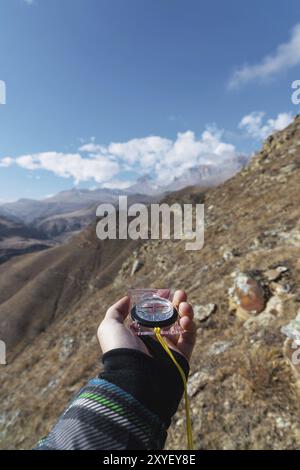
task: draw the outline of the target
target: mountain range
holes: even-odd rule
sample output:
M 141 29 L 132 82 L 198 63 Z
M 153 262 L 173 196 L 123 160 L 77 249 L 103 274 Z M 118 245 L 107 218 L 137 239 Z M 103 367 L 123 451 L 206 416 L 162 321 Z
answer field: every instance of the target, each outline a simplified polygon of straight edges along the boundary
M 37 251 L 64 242 L 81 231 L 86 226 L 96 220 L 96 209 L 99 204 L 104 203 L 118 204 L 118 196 L 124 195 L 128 196 L 128 203 L 142 202 L 146 204 L 153 202 L 157 202 L 171 192 L 190 186 L 194 186 L 206 188 L 215 186 L 229 178 L 247 163 L 247 157 L 239 156 L 230 161 L 227 166 L 221 165 L 203 165 L 188 169 L 179 177 L 175 178 L 172 183 L 163 187 L 155 184 L 151 175 L 143 175 L 135 183 L 125 190 L 121 190 L 105 188 L 99 188 L 92 190 L 75 188 L 64 191 L 42 200 L 36 200 L 23 198 L 13 202 L 0 204 L 0 217 L 8 223 L 15 224 L 18 229 L 18 237 L 12 235 L 11 230 L 5 231 L 6 224 L 2 223 L 2 238 L 0 244 L 0 264 L 12 257 L 32 251 Z
M 34 221 L 62 214 L 73 213 L 79 210 L 101 203 L 116 203 L 118 199 L 119 195 L 126 195 L 138 202 L 143 201 L 146 203 L 151 201 L 153 197 L 160 199 L 168 192 L 182 189 L 189 186 L 210 187 L 217 185 L 234 175 L 238 171 L 247 164 L 249 158 L 245 156 L 241 155 L 222 165 L 207 164 L 189 168 L 179 177 L 174 178 L 170 185 L 158 186 L 150 175 L 144 175 L 138 178 L 136 182 L 126 189 L 119 189 L 99 188 L 91 190 L 74 188 L 70 190 L 63 191 L 57 194 L 41 200 L 25 199 L 25 198 L 12 202 L 4 203 L 0 204 L 0 215 L 12 218 L 31 225 Z

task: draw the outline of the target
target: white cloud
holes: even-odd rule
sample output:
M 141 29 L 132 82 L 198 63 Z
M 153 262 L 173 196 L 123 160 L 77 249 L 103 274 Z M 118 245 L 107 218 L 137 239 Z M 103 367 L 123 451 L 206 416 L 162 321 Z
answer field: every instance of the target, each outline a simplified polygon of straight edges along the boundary
M 293 120 L 292 113 L 279 113 L 275 119 L 271 118 L 264 122 L 265 112 L 253 112 L 243 117 L 239 124 L 239 128 L 245 130 L 252 137 L 259 140 L 263 140 L 274 132 L 282 130 L 290 124 Z
M 132 164 L 138 163 L 145 168 L 152 167 L 158 159 L 163 157 L 172 146 L 172 141 L 168 139 L 157 136 L 150 136 L 145 138 L 133 139 L 124 143 L 111 143 L 107 149 L 109 153 L 126 161 L 127 163 Z
M 67 178 L 72 176 L 77 184 L 82 181 L 94 180 L 99 183 L 101 183 L 109 179 L 119 171 L 119 165 L 115 162 L 111 161 L 104 156 L 97 157 L 92 159 L 88 158 L 83 158 L 79 153 L 73 154 L 68 154 L 53 152 L 45 152 L 31 155 L 24 155 L 15 159 L 16 164 L 28 170 L 36 170 L 40 169 L 47 170 L 58 176 Z
M 97 144 L 96 145 L 93 141 L 89 143 L 86 143 L 80 147 L 79 148 L 78 150 L 82 152 L 91 153 L 105 153 L 106 149 L 102 146 Z
M 300 64 L 300 22 L 294 26 L 291 33 L 291 37 L 289 41 L 279 45 L 274 53 L 263 58 L 259 63 L 252 65 L 245 65 L 234 72 L 229 82 L 229 88 L 234 88 L 251 81 L 259 79 L 264 79 L 273 77 L 283 71 Z
M 1 159 L 0 160 L 0 167 L 8 167 L 14 162 L 13 158 L 9 157 L 5 157 Z
M 35 0 L 23 0 L 27 5 L 31 5 L 35 4 Z

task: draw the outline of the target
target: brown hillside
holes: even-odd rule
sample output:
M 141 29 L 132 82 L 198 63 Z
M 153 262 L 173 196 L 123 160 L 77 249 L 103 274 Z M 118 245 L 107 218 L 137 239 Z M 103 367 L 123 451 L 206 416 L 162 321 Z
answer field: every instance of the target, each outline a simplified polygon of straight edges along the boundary
M 0 323 L 1 339 L 6 342 L 8 352 L 12 351 L 14 353 L 34 339 L 37 334 L 45 330 L 50 323 L 56 318 L 67 313 L 78 301 L 88 297 L 91 291 L 96 288 L 98 289 L 110 283 L 115 273 L 115 265 L 119 266 L 127 252 L 132 251 L 132 241 L 100 241 L 94 237 L 96 227 L 92 225 L 80 234 L 72 239 L 70 243 L 49 249 L 45 251 L 15 258 L 0 266 Z

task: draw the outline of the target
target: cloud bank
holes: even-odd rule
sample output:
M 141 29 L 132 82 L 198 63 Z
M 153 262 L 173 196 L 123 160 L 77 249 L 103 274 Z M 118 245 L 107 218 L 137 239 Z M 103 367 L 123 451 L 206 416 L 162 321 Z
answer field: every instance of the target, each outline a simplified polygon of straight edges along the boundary
M 0 159 L 0 166 L 7 167 L 14 164 L 31 171 L 38 170 L 47 170 L 60 177 L 68 178 L 72 177 L 76 183 L 92 180 L 98 183 L 102 183 L 112 188 L 119 184 L 124 187 L 129 185 L 130 181 L 123 181 L 117 176 L 123 172 L 131 172 L 137 177 L 147 173 L 152 175 L 154 180 L 158 184 L 166 184 L 171 182 L 176 176 L 180 176 L 186 169 L 203 164 L 224 164 L 237 155 L 235 147 L 231 144 L 222 141 L 222 132 L 215 130 L 205 130 L 198 139 L 193 131 L 178 133 L 175 140 L 154 136 L 133 139 L 126 142 L 113 142 L 106 146 L 99 145 L 92 141 L 81 146 L 76 153 L 46 152 L 22 155 L 16 158 L 6 157 Z
M 107 145 L 98 145 L 93 138 L 90 142 L 82 144 L 75 153 L 65 153 L 53 151 L 22 155 L 15 158 L 6 156 L 0 160 L 0 167 L 8 167 L 15 165 L 30 171 L 45 170 L 63 178 L 72 178 L 76 184 L 82 182 L 93 181 L 103 186 L 113 188 L 125 188 L 134 183 L 140 176 L 151 175 L 154 184 L 165 186 L 172 182 L 174 178 L 182 176 L 188 170 L 204 165 L 212 165 L 226 169 L 235 164 L 240 155 L 235 146 L 231 143 L 225 142 L 222 131 L 215 128 L 207 128 L 198 138 L 193 131 L 179 132 L 174 140 L 158 136 L 150 136 L 142 138 L 135 138 L 125 142 L 112 142 Z M 253 112 L 243 117 L 238 127 L 252 139 L 263 139 L 275 131 L 283 129 L 293 120 L 290 113 L 281 113 L 275 118 L 266 120 L 264 112 Z

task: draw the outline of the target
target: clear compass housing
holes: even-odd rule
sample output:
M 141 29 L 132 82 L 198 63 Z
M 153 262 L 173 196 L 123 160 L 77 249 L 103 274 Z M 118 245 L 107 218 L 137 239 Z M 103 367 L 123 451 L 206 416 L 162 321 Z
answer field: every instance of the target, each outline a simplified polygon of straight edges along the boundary
M 178 321 L 178 312 L 171 302 L 171 293 L 170 289 L 129 289 L 131 319 L 132 318 L 133 322 L 130 326 L 137 335 L 153 335 L 154 333 L 153 328 L 158 327 L 161 329 L 161 334 L 168 335 L 180 334 L 181 330 Z
M 151 297 L 146 297 L 142 299 L 140 303 L 136 305 L 136 314 L 140 319 L 148 321 L 157 323 L 158 322 L 169 320 L 173 315 L 173 308 L 172 303 L 168 300 L 155 295 Z

